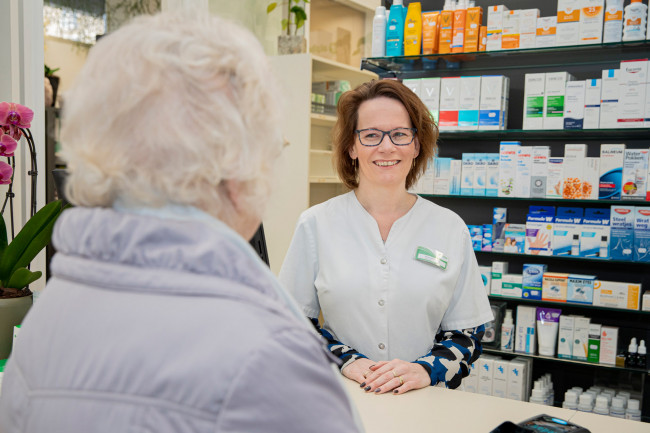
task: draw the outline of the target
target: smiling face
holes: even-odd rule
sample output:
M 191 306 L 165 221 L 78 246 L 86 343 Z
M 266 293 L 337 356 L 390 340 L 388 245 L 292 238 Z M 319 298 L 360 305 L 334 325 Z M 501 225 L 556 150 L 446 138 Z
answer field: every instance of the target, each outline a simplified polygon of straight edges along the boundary
M 400 186 L 405 187 L 406 178 L 412 166 L 412 162 L 419 155 L 419 145 L 416 137 L 410 145 L 397 146 L 392 143 L 389 137 L 385 135 L 382 141 L 378 146 L 370 147 L 361 145 L 357 134 L 355 134 L 355 142 L 350 152 L 350 157 L 358 160 L 359 186 L 375 185 L 384 187 L 389 186 Z M 378 97 L 364 102 L 359 106 L 358 115 L 357 129 L 375 128 L 380 130 L 387 131 L 397 128 L 409 128 L 413 127 L 406 109 L 400 101 L 386 97 Z

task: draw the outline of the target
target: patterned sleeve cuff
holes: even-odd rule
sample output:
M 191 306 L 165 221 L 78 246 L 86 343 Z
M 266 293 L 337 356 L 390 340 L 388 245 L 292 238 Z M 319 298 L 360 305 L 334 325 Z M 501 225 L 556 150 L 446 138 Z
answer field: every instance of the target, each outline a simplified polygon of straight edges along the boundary
M 319 333 L 326 341 L 328 348 L 333 355 L 341 361 L 340 370 L 342 370 L 356 360 L 362 358 L 367 358 L 366 356 L 360 353 L 353 348 L 342 343 L 334 338 L 330 332 L 319 326 L 318 319 L 310 318 L 312 323 Z

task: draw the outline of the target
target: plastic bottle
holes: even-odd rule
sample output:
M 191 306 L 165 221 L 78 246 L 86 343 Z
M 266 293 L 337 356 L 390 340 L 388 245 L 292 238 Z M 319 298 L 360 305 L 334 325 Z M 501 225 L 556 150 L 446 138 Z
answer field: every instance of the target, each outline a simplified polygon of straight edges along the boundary
M 640 401 L 635 399 L 629 399 L 627 407 L 625 414 L 625 419 L 636 421 L 641 421 Z
M 609 415 L 610 413 L 608 405 L 607 399 L 604 395 L 600 395 L 596 397 L 596 403 L 593 410 L 593 413 L 604 415 Z
M 578 404 L 578 395 L 579 395 L 576 391 L 572 390 L 568 390 L 565 394 L 564 403 L 563 401 L 562 407 L 566 409 L 577 410 Z
M 532 390 L 531 395 L 529 401 L 530 403 L 534 403 L 544 405 L 546 404 L 544 394 L 544 390 L 536 387 Z
M 405 23 L 404 32 L 404 54 L 407 56 L 414 55 L 418 55 L 421 53 L 422 39 L 422 19 L 421 2 L 409 2 Z
M 444 6 L 439 19 L 439 48 L 438 52 L 441 54 L 446 54 L 451 52 L 451 48 L 453 33 L 453 23 L 455 4 L 452 0 L 445 0 Z
M 631 0 L 631 3 L 625 7 L 624 18 L 623 41 L 633 41 L 645 39 L 647 14 L 647 5 L 643 4 L 641 0 Z
M 382 57 L 386 55 L 386 28 L 387 24 L 386 17 L 386 11 L 384 6 L 378 6 L 375 11 L 375 15 L 373 19 L 373 27 L 372 50 L 372 57 Z
M 623 21 L 623 8 L 624 0 L 606 0 L 604 19 L 603 41 L 604 43 L 615 42 L 620 42 L 622 37 Z
M 601 241 L 599 247 L 599 257 L 607 257 L 609 256 L 608 245 L 608 236 L 601 236 Z
M 638 349 L 637 354 L 637 358 L 636 367 L 639 368 L 643 369 L 647 369 L 647 361 L 646 350 L 645 341 L 641 339 Z
M 514 326 L 511 309 L 506 309 L 504 320 L 502 324 L 501 331 L 501 350 L 506 351 L 512 352 L 514 348 L 513 345 L 513 338 Z
M 614 397 L 612 400 L 610 411 L 610 416 L 618 418 L 625 418 L 625 406 L 624 408 L 625 399 L 622 397 Z
M 626 367 L 635 367 L 636 365 L 637 353 L 637 341 L 635 337 L 633 337 L 630 342 L 627 353 L 626 360 L 626 364 L 625 362 Z
M 459 0 L 458 4 L 454 11 L 453 20 L 452 31 L 452 35 L 451 52 L 464 52 L 464 42 L 465 28 L 467 4 L 467 0 Z
M 386 31 L 386 56 L 403 56 L 404 20 L 404 13 L 403 0 L 394 0 L 393 4 L 390 8 L 388 21 Z
M 592 412 L 593 408 L 593 403 L 592 405 L 593 398 L 591 393 L 585 392 L 580 395 L 579 399 L 579 403 L 577 409 L 578 411 L 587 412 Z
M 579 254 L 579 234 L 574 234 L 572 238 L 571 251 L 571 255 L 574 256 L 578 256 Z

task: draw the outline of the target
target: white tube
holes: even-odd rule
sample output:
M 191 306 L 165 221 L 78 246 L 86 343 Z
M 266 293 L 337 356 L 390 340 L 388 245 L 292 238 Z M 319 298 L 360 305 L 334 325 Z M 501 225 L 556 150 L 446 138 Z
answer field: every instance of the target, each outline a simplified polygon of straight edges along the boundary
M 537 328 L 538 340 L 539 354 L 547 356 L 555 356 L 556 350 L 556 345 L 559 323 L 559 318 L 562 310 L 542 307 L 538 307 L 536 312 L 537 320 Z

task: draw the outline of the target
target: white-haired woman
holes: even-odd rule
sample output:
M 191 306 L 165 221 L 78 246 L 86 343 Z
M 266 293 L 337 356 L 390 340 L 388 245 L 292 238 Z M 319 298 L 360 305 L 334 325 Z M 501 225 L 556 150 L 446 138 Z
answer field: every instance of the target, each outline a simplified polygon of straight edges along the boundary
M 265 56 L 255 38 L 243 28 L 216 17 L 191 18 L 162 14 L 138 19 L 104 38 L 93 48 L 73 88 L 67 93 L 62 132 L 63 152 L 68 165 L 67 197 L 76 207 L 63 213 L 56 226 L 53 241 L 58 252 L 51 265 L 53 276 L 43 294 L 24 322 L 21 335 L 6 369 L 0 401 L 0 431 L 7 433 L 28 431 L 103 432 L 357 431 L 353 413 L 320 339 L 246 241 L 256 232 L 268 195 L 272 167 L 283 146 L 276 92 Z

